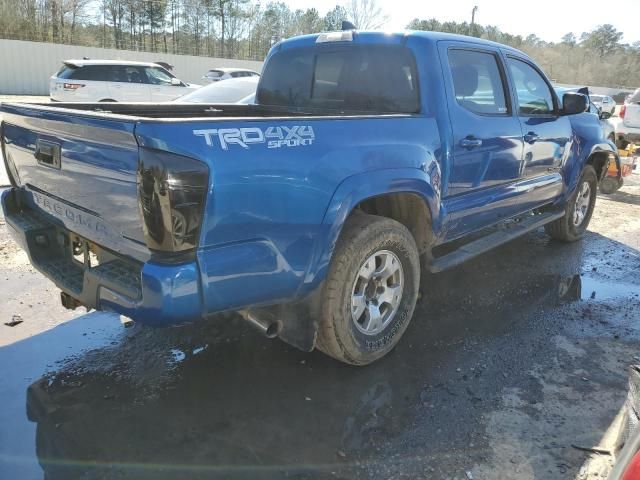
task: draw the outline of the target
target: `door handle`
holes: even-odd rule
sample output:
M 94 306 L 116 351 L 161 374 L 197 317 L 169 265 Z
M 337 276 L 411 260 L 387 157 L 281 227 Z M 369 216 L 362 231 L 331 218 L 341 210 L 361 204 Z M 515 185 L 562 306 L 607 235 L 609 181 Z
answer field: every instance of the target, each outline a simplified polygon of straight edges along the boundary
M 539 138 L 539 136 L 533 132 L 530 132 L 524 135 L 524 141 L 527 143 L 532 144 L 536 142 Z
M 474 137 L 472 136 L 466 136 L 468 137 L 464 138 L 460 141 L 460 146 L 468 149 L 480 147 L 482 144 L 482 140 Z

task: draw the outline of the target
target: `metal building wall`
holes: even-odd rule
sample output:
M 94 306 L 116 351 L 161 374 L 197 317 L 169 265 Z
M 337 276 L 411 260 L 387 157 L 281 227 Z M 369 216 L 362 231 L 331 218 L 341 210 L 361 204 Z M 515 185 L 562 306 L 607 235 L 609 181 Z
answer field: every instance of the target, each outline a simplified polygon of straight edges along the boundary
M 24 41 L 0 39 L 0 94 L 11 95 L 49 95 L 48 81 L 50 76 L 58 70 L 64 60 L 88 57 L 92 59 L 134 60 L 139 61 L 165 61 L 175 66 L 174 72 L 177 77 L 186 82 L 193 83 L 201 83 L 201 77 L 209 69 L 219 67 L 240 67 L 260 71 L 263 62 L 178 55 L 120 50 Z

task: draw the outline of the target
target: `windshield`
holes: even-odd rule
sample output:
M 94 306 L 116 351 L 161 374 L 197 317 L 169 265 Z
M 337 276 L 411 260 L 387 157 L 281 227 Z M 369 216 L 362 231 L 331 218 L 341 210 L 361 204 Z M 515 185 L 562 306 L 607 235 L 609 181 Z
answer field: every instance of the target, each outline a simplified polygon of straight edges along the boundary
M 349 47 L 303 48 L 288 50 L 274 54 L 267 63 L 257 94 L 257 104 L 303 108 L 307 107 L 340 111 L 351 110 L 384 113 L 414 113 L 420 111 L 417 77 L 414 57 L 406 47 L 385 47 L 347 46 Z

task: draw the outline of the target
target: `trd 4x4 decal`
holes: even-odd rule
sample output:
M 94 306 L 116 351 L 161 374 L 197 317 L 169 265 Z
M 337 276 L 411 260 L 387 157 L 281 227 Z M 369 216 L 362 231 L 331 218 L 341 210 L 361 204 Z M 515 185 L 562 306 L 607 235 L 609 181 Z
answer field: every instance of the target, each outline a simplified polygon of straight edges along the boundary
M 267 143 L 267 148 L 273 148 L 307 146 L 311 145 L 315 139 L 315 135 L 312 127 L 307 125 L 289 127 L 285 126 L 268 127 L 266 130 L 256 127 L 232 128 L 194 130 L 193 135 L 205 137 L 204 138 L 208 146 L 214 146 L 216 137 L 218 139 L 220 146 L 223 150 L 228 150 L 230 145 L 238 145 L 247 150 L 251 144 L 258 144 Z

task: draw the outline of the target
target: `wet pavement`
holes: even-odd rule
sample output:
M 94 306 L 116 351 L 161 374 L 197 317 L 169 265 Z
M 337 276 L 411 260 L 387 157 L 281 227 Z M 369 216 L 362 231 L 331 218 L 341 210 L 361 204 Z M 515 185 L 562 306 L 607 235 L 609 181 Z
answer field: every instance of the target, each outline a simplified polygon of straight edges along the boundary
M 5 225 L 0 225 L 0 290 L 3 296 L 0 320 L 3 324 L 19 313 L 23 322 L 14 327 L 0 326 L 0 478 L 46 479 L 337 478 L 470 478 L 562 478 L 589 478 L 582 467 L 589 454 L 570 445 L 598 446 L 626 397 L 626 367 L 640 351 L 640 180 L 612 196 L 600 199 L 590 232 L 583 241 L 569 245 L 552 242 L 541 232 L 531 234 L 449 272 L 423 278 L 423 294 L 413 320 L 400 345 L 384 360 L 365 368 L 345 366 L 317 352 L 305 354 L 276 340 L 264 339 L 234 314 L 193 325 L 170 329 L 122 328 L 116 316 L 99 312 L 67 312 L 58 305 L 55 288 L 27 265 L 22 255 L 7 239 Z

